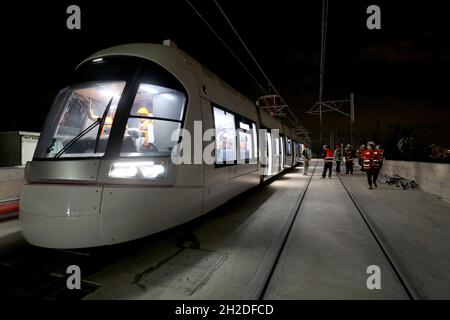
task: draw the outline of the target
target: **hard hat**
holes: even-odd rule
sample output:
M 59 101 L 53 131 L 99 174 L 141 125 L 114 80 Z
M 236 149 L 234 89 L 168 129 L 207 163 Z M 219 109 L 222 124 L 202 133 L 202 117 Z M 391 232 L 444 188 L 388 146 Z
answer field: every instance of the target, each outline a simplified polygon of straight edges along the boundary
M 363 148 L 367 147 L 363 144 L 359 147 Z
M 325 144 L 323 147 L 323 149 L 328 148 L 328 145 Z
M 145 107 L 140 107 L 136 113 L 138 115 L 149 116 L 149 112 L 147 108 Z
M 373 150 L 375 147 L 375 143 L 373 141 L 369 141 L 367 144 L 367 148 L 370 150 Z
M 346 145 L 347 148 L 351 148 L 351 145 L 349 144 Z
M 111 125 L 113 121 L 113 117 L 109 116 L 108 115 L 105 119 L 105 124 L 107 125 Z

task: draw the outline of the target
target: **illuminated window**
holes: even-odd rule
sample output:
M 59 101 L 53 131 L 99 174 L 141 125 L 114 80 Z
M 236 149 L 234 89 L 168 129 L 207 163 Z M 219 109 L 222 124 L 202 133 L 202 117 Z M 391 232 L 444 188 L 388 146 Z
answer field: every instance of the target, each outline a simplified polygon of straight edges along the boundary
M 291 140 L 290 138 L 286 138 L 287 144 L 287 155 L 291 155 L 292 153 L 291 144 Z
M 236 136 L 235 119 L 234 115 L 216 107 L 213 107 L 214 122 L 216 138 L 216 164 L 233 163 L 237 160 L 236 157 Z
M 243 122 L 239 122 L 240 129 L 239 134 L 239 159 L 244 160 L 248 160 L 252 158 L 253 158 L 253 152 L 254 154 L 253 147 L 253 131 L 250 130 L 251 126 L 248 124 Z
M 243 159 L 248 160 L 252 157 L 253 147 L 253 142 L 252 135 L 250 131 L 240 131 L 239 134 L 239 140 L 240 144 L 239 145 L 240 155 L 240 159 Z
M 60 92 L 52 110 L 56 117 L 56 128 L 44 128 L 47 132 L 53 129 L 54 135 L 44 135 L 40 144 L 46 147 L 41 150 L 40 157 L 44 158 L 61 157 L 59 158 L 78 157 L 98 157 L 104 155 L 115 113 L 125 85 L 125 81 L 116 81 L 112 82 L 98 82 L 86 83 L 70 87 Z
M 125 131 L 121 151 L 121 156 L 144 156 L 163 155 L 168 156 L 179 141 L 179 129 L 181 129 L 181 122 L 183 117 L 184 107 L 186 100 L 185 95 L 179 91 L 164 87 L 143 83 L 139 88 L 133 103 Z M 174 133 L 174 139 L 171 138 Z

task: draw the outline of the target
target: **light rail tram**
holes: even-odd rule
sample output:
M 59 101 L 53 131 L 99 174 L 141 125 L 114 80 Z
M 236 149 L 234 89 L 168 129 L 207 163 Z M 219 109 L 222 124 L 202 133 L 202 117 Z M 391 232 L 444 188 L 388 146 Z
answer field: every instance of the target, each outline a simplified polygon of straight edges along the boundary
M 302 145 L 294 130 L 268 114 L 169 41 L 162 44 L 132 44 L 116 46 L 97 52 L 82 62 L 75 70 L 70 84 L 59 92 L 48 115 L 32 161 L 27 163 L 25 174 L 26 181 L 20 203 L 20 220 L 24 238 L 33 245 L 51 248 L 83 248 L 116 244 L 147 236 L 189 221 L 214 209 L 236 196 L 299 163 Z M 176 146 L 182 139 L 173 139 L 173 133 L 185 129 L 193 134 L 195 121 L 202 121 L 202 130 L 215 129 L 214 160 L 213 164 L 174 164 L 171 156 Z M 258 129 L 268 130 L 259 138 Z M 203 148 L 211 143 L 204 141 Z

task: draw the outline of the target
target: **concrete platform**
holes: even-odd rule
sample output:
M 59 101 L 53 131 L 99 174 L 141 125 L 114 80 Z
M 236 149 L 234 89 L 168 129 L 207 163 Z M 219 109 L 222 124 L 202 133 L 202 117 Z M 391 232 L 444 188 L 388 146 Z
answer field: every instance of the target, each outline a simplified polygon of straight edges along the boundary
M 93 275 L 87 279 L 102 286 L 84 299 L 254 299 L 259 298 L 287 230 L 300 202 L 300 197 L 309 177 L 302 176 L 302 169 L 293 169 L 293 171 L 284 175 L 270 185 L 251 191 L 212 213 L 198 224 L 183 230 L 171 231 L 150 239 L 151 243 L 143 249 Z
M 341 183 L 335 175 L 330 179 L 321 179 L 321 169 L 318 168 L 308 189 L 296 220 L 263 299 L 407 299 L 408 297 L 386 259 Z M 369 276 L 366 272 L 370 265 L 378 265 L 381 270 L 381 290 L 369 290 L 366 283 Z
M 393 186 L 389 186 L 383 183 L 379 183 L 379 189 L 368 191 L 363 172 L 353 176 L 343 176 L 343 180 L 346 185 L 379 233 L 390 246 L 390 250 L 395 256 L 396 261 L 406 273 L 410 281 L 419 292 L 422 298 L 429 299 L 450 299 L 450 203 L 441 199 L 437 196 L 418 190 L 402 190 Z

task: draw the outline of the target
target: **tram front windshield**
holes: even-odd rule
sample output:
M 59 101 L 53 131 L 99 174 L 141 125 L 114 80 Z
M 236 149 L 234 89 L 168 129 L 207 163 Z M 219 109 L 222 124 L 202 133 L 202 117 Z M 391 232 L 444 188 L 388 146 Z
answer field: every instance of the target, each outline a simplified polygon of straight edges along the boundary
M 81 70 L 84 74 L 81 82 L 67 87 L 59 93 L 48 116 L 33 159 L 82 158 L 102 157 L 107 151 L 112 130 L 117 124 L 124 127 L 120 128 L 121 136 L 116 134 L 112 144 L 121 145 L 116 156 L 129 157 L 168 156 L 178 141 L 177 134 L 173 135 L 174 131 L 180 131 L 186 100 L 186 94 L 177 80 L 165 70 L 150 62 L 141 62 L 141 67 L 137 68 L 137 59 L 131 59 L 131 69 L 128 65 L 127 73 L 115 71 L 127 64 L 122 60 L 112 59 L 111 67 L 106 68 L 107 63 L 103 62 L 104 66 L 100 69 L 90 64 Z M 131 93 L 134 98 L 127 97 L 125 93 L 127 85 L 138 89 Z M 117 121 L 118 117 L 128 117 L 127 121 Z M 140 77 L 133 77 L 139 68 L 140 72 Z
M 59 93 L 57 100 L 62 102 L 59 116 L 56 123 L 56 130 L 45 152 L 46 157 L 51 158 L 56 156 L 65 157 L 90 157 L 101 156 L 104 154 L 117 106 L 126 83 L 122 81 L 115 81 L 113 82 L 95 82 L 67 88 Z M 63 148 L 68 149 L 62 154 Z M 70 142 L 71 146 L 67 148 Z

